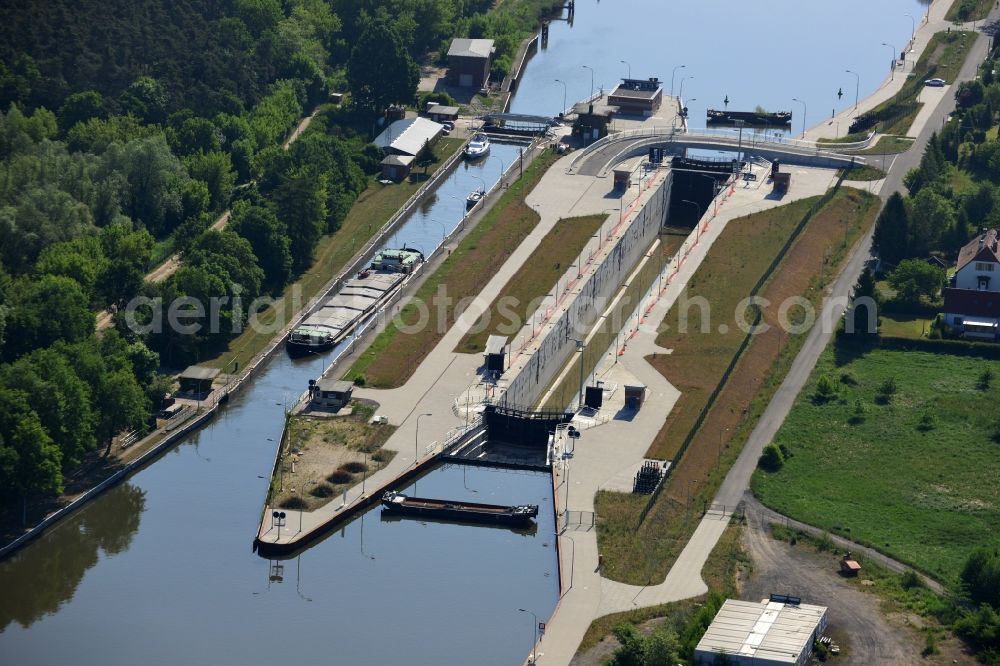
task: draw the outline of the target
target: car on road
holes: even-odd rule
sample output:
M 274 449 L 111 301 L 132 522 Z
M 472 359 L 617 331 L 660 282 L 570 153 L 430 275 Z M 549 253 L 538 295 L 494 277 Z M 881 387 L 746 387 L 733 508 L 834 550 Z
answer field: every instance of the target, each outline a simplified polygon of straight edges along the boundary
M 452 131 L 455 129 L 455 124 L 451 121 L 445 121 L 441 123 L 447 130 Z
M 946 85 L 946 81 L 940 78 L 933 78 L 924 81 L 925 85 L 931 87 L 943 87 Z

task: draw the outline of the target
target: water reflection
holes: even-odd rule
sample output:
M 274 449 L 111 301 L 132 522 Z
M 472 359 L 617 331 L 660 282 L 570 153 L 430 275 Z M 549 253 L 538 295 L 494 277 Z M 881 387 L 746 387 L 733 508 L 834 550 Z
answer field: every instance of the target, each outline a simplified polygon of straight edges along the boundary
M 145 505 L 145 491 L 127 482 L 107 492 L 103 498 L 101 510 L 93 510 L 93 506 L 85 508 L 46 535 L 47 548 L 34 550 L 31 557 L 16 556 L 0 564 L 0 632 L 13 621 L 26 628 L 46 615 L 54 612 L 72 598 L 85 573 L 99 561 L 99 550 L 108 556 L 120 554 L 128 549 L 135 534 L 138 530 Z

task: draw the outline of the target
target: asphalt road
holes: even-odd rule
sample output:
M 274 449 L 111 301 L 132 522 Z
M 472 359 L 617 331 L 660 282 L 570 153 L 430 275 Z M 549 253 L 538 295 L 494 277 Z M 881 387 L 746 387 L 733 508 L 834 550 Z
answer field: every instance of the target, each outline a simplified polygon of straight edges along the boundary
M 829 343 L 833 331 L 817 325 L 810 332 L 788 373 L 752 432 L 739 457 L 716 494 L 715 504 L 734 508 L 749 491 L 750 480 L 764 446 L 770 443 L 789 412 L 796 398 L 806 383 L 820 355 Z M 889 168 L 880 196 L 884 203 L 893 192 L 906 192 L 902 179 L 908 171 L 918 165 L 931 135 L 942 127 L 943 120 L 955 110 L 954 96 L 948 95 L 941 101 L 923 130 L 908 151 L 897 156 Z M 849 296 L 866 262 L 871 256 L 871 231 L 857 245 L 829 292 L 831 297 L 817 321 L 837 321 L 844 302 L 837 305 L 835 298 Z M 978 66 L 987 54 L 990 38 L 980 34 L 974 44 L 954 84 L 975 78 Z M 985 23 L 1000 17 L 1000 10 L 994 9 Z

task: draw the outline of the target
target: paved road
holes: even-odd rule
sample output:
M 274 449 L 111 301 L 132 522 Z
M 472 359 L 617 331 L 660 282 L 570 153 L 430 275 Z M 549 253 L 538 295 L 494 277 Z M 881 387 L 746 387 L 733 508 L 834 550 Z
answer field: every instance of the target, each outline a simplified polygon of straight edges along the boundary
M 784 380 L 751 434 L 741 454 L 718 491 L 715 500 L 717 504 L 734 506 L 742 500 L 749 486 L 751 476 L 764 446 L 770 442 L 787 416 L 796 398 L 808 380 L 820 354 L 825 350 L 833 331 L 817 326 L 812 329 Z M 942 125 L 942 121 L 955 110 L 954 96 L 947 96 L 939 105 L 909 151 L 898 156 L 889 169 L 880 193 L 883 204 L 893 192 L 906 192 L 902 180 L 908 170 L 918 165 L 930 137 Z M 865 263 L 871 256 L 871 232 L 855 248 L 840 275 L 830 290 L 830 296 L 846 298 L 850 293 Z M 989 38 L 981 34 L 973 46 L 956 82 L 974 79 L 978 65 L 986 56 Z M 843 308 L 843 303 L 828 302 L 819 321 L 835 321 L 836 308 Z M 992 20 L 1000 16 L 1000 10 L 994 9 L 988 20 Z

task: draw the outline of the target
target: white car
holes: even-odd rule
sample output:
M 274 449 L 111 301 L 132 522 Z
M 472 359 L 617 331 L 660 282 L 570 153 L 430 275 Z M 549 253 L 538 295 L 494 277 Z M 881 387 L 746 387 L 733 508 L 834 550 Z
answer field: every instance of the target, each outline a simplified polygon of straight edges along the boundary
M 931 87 L 943 87 L 946 85 L 946 81 L 940 78 L 933 78 L 924 81 L 925 85 Z

